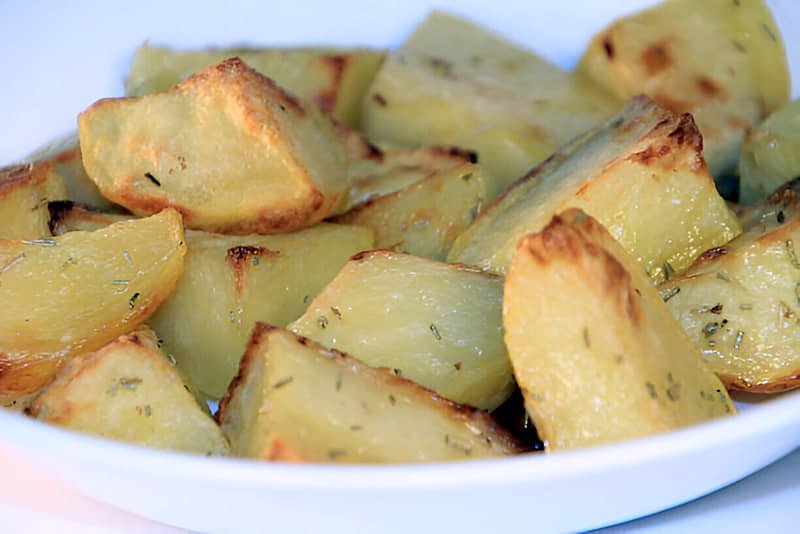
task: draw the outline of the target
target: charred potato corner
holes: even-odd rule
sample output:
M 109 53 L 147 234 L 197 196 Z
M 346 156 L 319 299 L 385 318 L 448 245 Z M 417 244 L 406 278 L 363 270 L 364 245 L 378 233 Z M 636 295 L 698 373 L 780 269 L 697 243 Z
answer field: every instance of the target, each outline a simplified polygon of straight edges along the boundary
M 800 387 L 800 213 L 797 157 L 791 152 L 800 137 L 796 103 L 787 104 L 789 80 L 783 43 L 764 1 L 668 0 L 614 22 L 592 39 L 575 69 L 564 70 L 473 21 L 434 11 L 393 51 L 352 48 L 227 48 L 181 51 L 146 44 L 137 49 L 126 83 L 127 97 L 100 99 L 78 115 L 78 129 L 0 171 L 0 404 L 45 423 L 149 447 L 270 462 L 351 463 L 444 462 L 588 447 L 650 436 L 736 414 L 729 389 L 770 395 Z M 723 198 L 714 179 L 740 186 Z

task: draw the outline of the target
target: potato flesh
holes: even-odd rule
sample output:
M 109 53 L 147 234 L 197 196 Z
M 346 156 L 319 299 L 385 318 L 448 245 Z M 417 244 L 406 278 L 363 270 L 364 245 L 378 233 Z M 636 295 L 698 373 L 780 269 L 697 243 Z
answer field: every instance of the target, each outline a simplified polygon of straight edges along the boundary
M 355 127 L 359 121 L 361 100 L 385 56 L 385 52 L 379 50 L 357 49 L 318 49 L 312 48 L 278 49 L 238 48 L 198 51 L 177 51 L 164 47 L 155 47 L 145 44 L 137 48 L 126 83 L 126 94 L 135 96 L 166 91 L 189 76 L 225 59 L 237 56 L 302 99 L 315 103 L 324 111 L 343 123 Z
M 486 195 L 485 183 L 478 166 L 468 164 L 450 170 L 437 172 L 411 185 L 397 191 L 370 199 L 334 219 L 338 222 L 369 227 L 375 232 L 377 248 L 391 248 L 398 251 L 441 261 L 445 259 L 452 244 L 474 219 L 484 203 Z
M 795 247 L 800 245 L 800 214 L 782 224 L 763 230 L 757 226 L 724 247 L 710 251 L 681 277 L 665 283 L 660 290 L 673 314 L 688 335 L 701 350 L 707 364 L 729 388 L 758 392 L 774 392 L 800 387 L 800 323 L 797 315 L 800 311 L 797 298 L 800 273 Z
M 530 415 L 550 451 L 596 445 L 657 434 L 736 412 L 720 380 L 701 364 L 699 350 L 689 341 L 633 258 L 629 257 L 601 225 L 578 210 L 571 210 L 554 219 L 541 233 L 526 236 L 519 245 L 505 283 L 503 320 L 510 357 Z
M 48 201 L 67 198 L 63 179 L 55 172 L 51 164 L 30 164 L 14 165 L 0 169 L 0 237 L 10 239 L 36 239 L 50 236 L 48 225 L 49 220 Z
M 763 199 L 782 184 L 800 175 L 800 98 L 787 104 L 770 115 L 757 127 L 749 131 L 744 143 L 739 164 L 740 186 L 740 202 L 751 203 Z
M 30 162 L 43 161 L 53 163 L 55 172 L 63 178 L 66 189 L 66 194 L 63 198 L 76 202 L 89 205 L 101 210 L 112 211 L 119 208 L 104 198 L 95 184 L 87 174 L 83 166 L 79 144 L 78 132 L 74 131 L 45 145 L 26 158 Z
M 180 215 L 172 209 L 148 218 L 117 223 L 97 232 L 72 232 L 52 239 L 29 242 L 0 239 L 0 300 L 6 304 L 0 307 L 0 397 L 13 397 L 31 392 L 48 383 L 64 359 L 77 353 L 95 350 L 146 320 L 174 288 L 183 270 L 183 259 L 186 249 Z
M 355 256 L 309 305 L 305 313 L 288 327 L 293 331 L 323 344 L 349 353 L 369 365 L 389 368 L 451 400 L 489 410 L 496 408 L 511 394 L 514 385 L 503 339 L 501 319 L 502 279 L 465 268 L 389 251 L 376 251 Z
M 486 413 L 464 406 L 458 406 L 407 380 L 393 375 L 389 370 L 372 368 L 344 354 L 329 350 L 286 331 L 258 324 L 238 377 L 221 406 L 219 418 L 235 455 L 266 460 L 318 462 L 364 463 L 446 461 L 503 456 L 522 449 L 510 436 L 498 428 Z
M 748 129 L 756 125 L 763 116 L 781 106 L 789 96 L 789 75 L 783 44 L 775 22 L 763 0 L 707 0 L 700 2 L 689 0 L 664 1 L 652 8 L 618 20 L 594 37 L 580 62 L 578 70 L 622 99 L 643 93 L 677 113 L 691 112 L 700 127 L 704 141 L 704 155 L 713 175 L 719 177 L 735 171 L 741 144 Z
M 311 299 L 334 277 L 351 255 L 373 246 L 373 235 L 368 228 L 323 223 L 314 227 L 293 233 L 268 236 L 227 236 L 195 232 L 188 235 L 189 244 L 184 273 L 175 290 L 149 321 L 164 343 L 164 350 L 175 358 L 179 367 L 199 390 L 213 398 L 220 398 L 235 374 L 251 330 L 257 320 L 265 320 L 277 325 L 285 325 L 302 315 Z
M 700 155 L 702 141 L 690 116 L 677 116 L 661 108 L 645 97 L 629 100 L 619 116 L 585 134 L 563 148 L 496 199 L 456 241 L 448 256 L 448 261 L 461 262 L 501 274 L 507 271 L 518 242 L 524 234 L 542 229 L 555 214 L 569 207 L 578 207 L 599 220 L 655 281 L 663 280 L 671 271 L 680 272 L 688 268 L 697 256 L 705 250 L 725 243 L 740 233 L 739 223 L 717 192 Z
M 296 99 L 240 61 L 230 60 L 207 69 L 165 93 L 134 98 L 101 100 L 79 115 L 79 131 L 84 167 L 105 196 L 138 214 L 148 214 L 167 206 L 179 209 L 188 228 L 239 234 L 280 232 L 309 227 L 331 213 L 349 185 L 346 175 L 344 149 L 336 136 L 333 124 L 311 105 L 305 110 Z
M 220 429 L 184 386 L 181 376 L 158 349 L 154 339 L 145 339 L 153 333 L 138 331 L 120 338 L 93 353 L 82 354 L 71 359 L 62 369 L 54 382 L 35 401 L 30 410 L 31 414 L 45 422 L 71 429 L 129 443 L 208 455 L 223 455 L 228 453 L 228 444 Z
M 597 90 L 580 78 L 562 70 L 529 51 L 522 49 L 480 26 L 449 14 L 433 11 L 402 47 L 387 58 L 364 99 L 363 127 L 369 138 L 416 146 L 422 144 L 453 145 L 478 151 L 481 162 L 496 181 L 488 185 L 491 198 L 562 144 L 613 113 L 619 104 L 616 100 Z

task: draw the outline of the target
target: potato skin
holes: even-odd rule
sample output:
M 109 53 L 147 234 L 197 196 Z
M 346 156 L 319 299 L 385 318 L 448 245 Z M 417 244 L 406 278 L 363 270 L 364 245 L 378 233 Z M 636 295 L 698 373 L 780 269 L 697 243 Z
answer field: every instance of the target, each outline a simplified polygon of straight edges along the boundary
M 334 123 L 313 106 L 307 106 L 237 58 L 232 58 L 198 73 L 167 92 L 135 98 L 105 99 L 94 104 L 79 116 L 79 132 L 84 168 L 106 197 L 139 215 L 151 214 L 167 207 L 180 210 L 187 228 L 244 235 L 288 232 L 313 225 L 332 213 L 349 185 L 346 173 L 344 148 L 337 138 Z
M 254 329 L 238 373 L 221 403 L 217 419 L 230 440 L 234 455 L 270 461 L 364 463 L 446 461 L 493 457 L 522 452 L 527 449 L 498 425 L 489 414 L 471 407 L 456 404 L 384 368 L 373 368 L 337 350 L 327 349 L 308 339 L 259 322 Z
M 65 359 L 79 353 L 94 350 L 144 322 L 171 292 L 183 272 L 183 259 L 186 249 L 180 215 L 173 209 L 145 219 L 117 223 L 96 232 L 71 232 L 60 237 L 31 241 L 0 240 L 0 300 L 8 305 L 0 307 L 0 399 L 12 400 L 47 384 Z
M 503 318 L 506 344 L 528 411 L 549 451 L 603 444 L 661 433 L 734 413 L 736 409 L 718 378 L 704 366 L 699 353 L 670 314 L 655 288 L 638 268 L 636 263 L 595 219 L 577 209 L 571 209 L 555 217 L 543 231 L 522 238 L 505 282 Z

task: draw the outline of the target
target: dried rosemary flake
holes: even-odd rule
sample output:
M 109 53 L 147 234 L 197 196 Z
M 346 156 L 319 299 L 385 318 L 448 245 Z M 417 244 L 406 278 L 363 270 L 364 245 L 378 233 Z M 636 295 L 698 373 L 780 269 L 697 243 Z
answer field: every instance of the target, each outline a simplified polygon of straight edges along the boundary
M 8 271 L 16 265 L 25 259 L 25 254 L 23 253 L 13 259 L 7 264 L 0 269 L 0 274 L 4 273 Z
M 740 310 L 747 311 L 752 310 L 753 308 L 752 304 L 748 303 L 744 303 L 739 305 Z
M 115 279 L 111 281 L 112 286 L 113 285 L 128 285 L 130 282 L 130 280 L 122 279 Z
M 657 398 L 657 394 L 655 386 L 652 382 L 647 381 L 646 383 L 645 381 L 645 386 L 647 390 L 650 397 L 653 398 Z
M 253 266 L 258 266 L 260 262 L 260 259 L 257 257 L 253 257 L 251 261 Z
M 680 391 L 681 385 L 679 382 L 675 382 L 668 387 L 666 391 L 667 397 L 672 401 L 678 401 L 680 398 Z
M 396 399 L 392 394 L 388 395 L 388 399 L 391 405 L 394 406 L 396 403 Z
M 310 297 L 309 295 L 305 295 L 303 298 L 303 303 L 308 303 L 310 299 Z
M 278 389 L 289 384 L 289 383 L 293 382 L 294 378 L 293 376 L 289 376 L 285 378 L 284 378 L 273 384 L 272 388 L 274 389 Z
M 437 341 L 441 340 L 442 338 L 437 326 L 433 323 L 431 323 L 429 327 L 430 330 Z
M 137 301 L 140 296 L 140 292 L 136 292 L 130 297 L 129 301 L 129 305 L 130 309 L 134 309 Z
M 461 176 L 462 181 L 463 180 L 468 182 L 472 177 L 472 173 L 467 173 Z
M 324 315 L 319 317 L 318 322 L 319 326 L 323 329 L 327 328 L 328 322 L 328 320 Z
M 26 245 L 32 245 L 45 246 L 52 247 L 57 246 L 57 242 L 51 238 L 40 238 L 42 239 L 22 240 L 21 242 Z
M 340 373 L 337 377 L 335 384 L 335 389 L 338 393 L 341 389 L 342 383 L 342 377 Z
M 144 406 L 144 414 L 146 417 L 150 417 L 152 414 L 152 409 L 150 405 L 149 404 Z
M 674 269 L 669 262 L 664 262 L 663 267 L 664 276 L 664 280 L 669 280 L 675 274 L 675 270 Z
M 132 265 L 133 264 L 132 259 L 130 255 L 127 250 L 123 250 L 122 254 L 127 263 Z
M 669 300 L 680 292 L 680 287 L 674 287 L 667 290 L 663 290 L 659 292 L 664 302 L 670 301 Z
M 795 286 L 794 292 L 798 303 L 800 306 L 800 282 L 798 282 Z
M 737 332 L 736 337 L 734 345 L 734 349 L 739 350 L 741 346 L 741 344 L 743 340 L 744 332 L 740 330 L 738 331 Z
M 591 346 L 588 328 L 584 326 L 583 331 L 583 338 L 584 344 L 587 348 Z
M 705 337 L 708 338 L 715 334 L 719 330 L 720 324 L 716 322 L 709 322 L 703 327 L 702 331 Z
M 342 315 L 340 311 L 337 307 L 332 306 L 330 308 L 333 314 L 341 321 Z
M 161 187 L 161 183 L 152 173 L 148 172 L 147 172 L 143 174 L 145 177 L 158 187 Z
M 444 434 L 444 443 L 453 448 L 463 452 L 468 456 L 472 454 L 472 447 L 467 444 L 460 443 L 454 438 L 448 434 Z
M 779 224 L 783 224 L 785 220 L 785 216 L 783 211 L 782 210 L 778 212 L 776 217 L 777 221 Z
M 394 368 L 393 367 L 392 372 L 395 376 L 402 376 L 402 370 L 398 368 Z
M 716 278 L 723 281 L 727 282 L 731 281 L 730 277 L 725 273 L 721 271 L 716 274 Z
M 762 23 L 761 25 L 763 29 L 767 34 L 772 41 L 777 42 L 777 38 L 775 34 L 772 30 L 766 23 Z

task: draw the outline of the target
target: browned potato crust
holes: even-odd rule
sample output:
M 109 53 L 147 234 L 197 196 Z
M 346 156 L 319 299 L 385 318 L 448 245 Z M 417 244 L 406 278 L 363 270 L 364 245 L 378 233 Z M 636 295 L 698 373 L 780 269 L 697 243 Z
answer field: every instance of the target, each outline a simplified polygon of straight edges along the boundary
M 173 207 L 180 211 L 188 228 L 239 234 L 285 232 L 313 225 L 332 213 L 349 186 L 344 149 L 336 135 L 334 124 L 313 106 L 306 106 L 236 57 L 213 66 L 191 77 L 167 92 L 135 98 L 107 99 L 97 102 L 79 116 L 79 133 L 84 167 L 106 197 L 140 215 L 154 213 L 166 207 Z
M 702 363 L 699 351 L 686 336 L 636 262 L 596 220 L 575 208 L 556 216 L 542 232 L 524 237 L 518 247 L 505 283 L 503 318 L 506 344 L 528 410 L 542 439 L 550 450 L 596 445 L 641 437 L 672 430 L 736 412 L 720 380 Z
M 511 435 L 497 425 L 487 413 L 467 406 L 456 404 L 384 368 L 372 368 L 339 351 L 327 349 L 307 339 L 278 328 L 257 323 L 237 374 L 220 406 L 218 419 L 232 446 L 234 455 L 252 458 L 279 461 L 367 463 L 445 461 L 502 456 L 526 450 Z
M 67 198 L 63 179 L 55 172 L 52 164 L 37 163 L 14 165 L 0 169 L 0 237 L 11 239 L 35 239 L 49 236 L 48 223 L 49 219 L 48 202 Z

